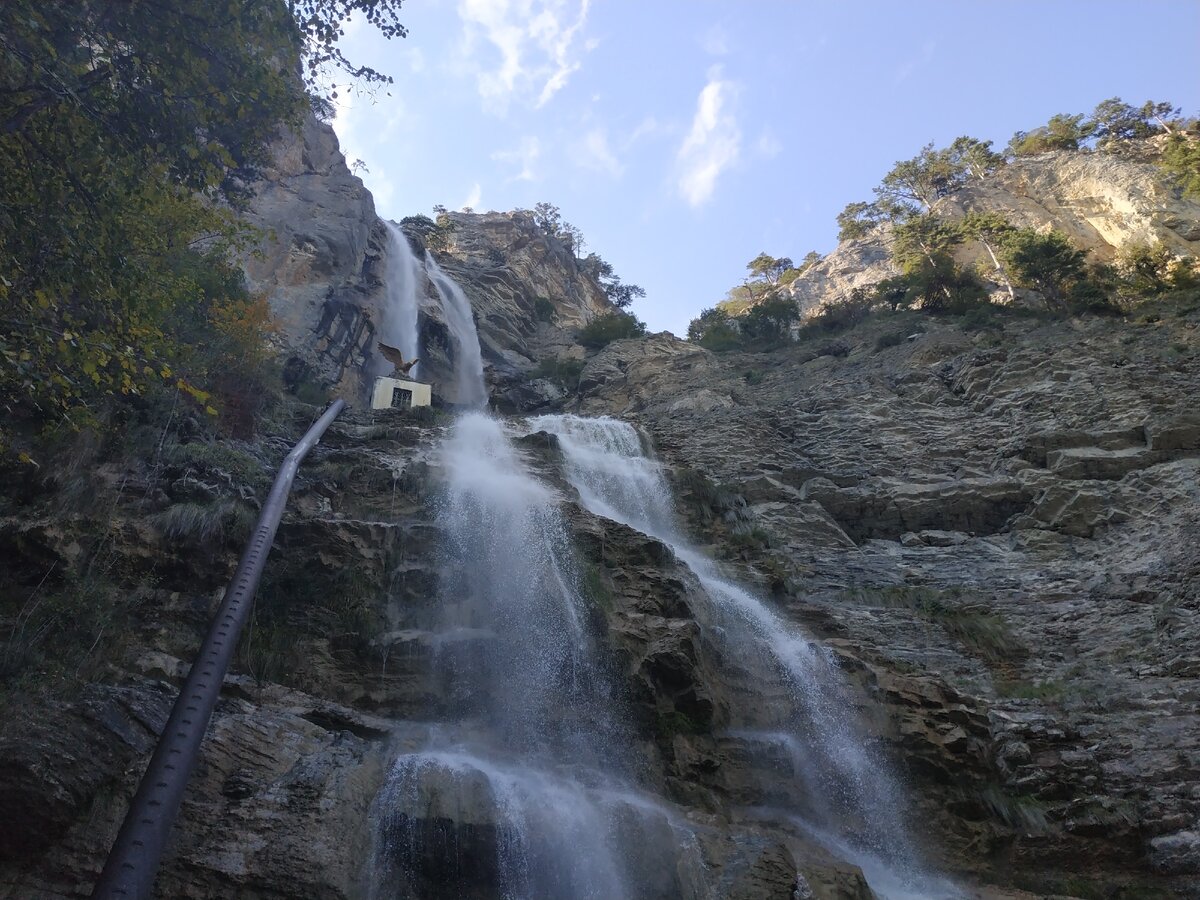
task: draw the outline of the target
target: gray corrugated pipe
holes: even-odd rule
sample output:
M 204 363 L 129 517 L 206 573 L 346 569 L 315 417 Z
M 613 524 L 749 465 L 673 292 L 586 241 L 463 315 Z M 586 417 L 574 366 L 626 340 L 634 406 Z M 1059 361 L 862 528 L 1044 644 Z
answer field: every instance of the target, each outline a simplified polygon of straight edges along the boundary
M 150 900 L 161 855 L 172 827 L 242 629 L 252 607 L 254 596 L 300 463 L 346 405 L 341 399 L 334 401 L 284 459 L 261 512 L 254 531 L 207 636 L 185 682 L 91 896 L 105 900 Z

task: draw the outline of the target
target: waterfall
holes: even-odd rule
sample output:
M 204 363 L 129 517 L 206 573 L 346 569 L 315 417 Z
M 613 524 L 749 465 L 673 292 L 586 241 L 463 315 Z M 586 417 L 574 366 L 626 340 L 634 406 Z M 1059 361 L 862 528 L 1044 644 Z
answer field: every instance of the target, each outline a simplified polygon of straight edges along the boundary
M 675 517 L 670 489 L 659 464 L 645 453 L 638 433 L 630 424 L 614 419 L 557 415 L 532 418 L 528 427 L 557 435 L 565 463 L 565 474 L 588 511 L 628 525 L 667 544 L 695 574 L 712 606 L 696 614 L 706 620 L 706 631 L 727 659 L 748 667 L 759 661 L 775 673 L 792 698 L 794 713 L 785 732 L 749 733 L 753 740 L 782 742 L 796 762 L 795 777 L 819 793 L 819 802 L 809 802 L 803 818 L 785 810 L 780 816 L 862 867 L 882 897 L 958 897 L 954 887 L 922 872 L 906 832 L 901 809 L 904 797 L 883 759 L 867 745 L 853 716 L 853 699 L 831 652 L 788 627 L 759 599 L 722 576 L 713 562 L 681 536 Z M 738 728 L 762 727 L 760 722 L 733 723 Z
M 485 406 L 488 398 L 484 380 L 481 351 L 471 305 L 459 285 L 444 272 L 430 253 L 426 251 L 425 268 L 438 293 L 446 323 L 457 348 L 454 363 L 458 404 L 477 409 Z
M 406 237 L 399 227 L 388 221 L 383 220 L 390 240 L 385 270 L 386 300 L 381 321 L 379 339 L 399 349 L 406 360 L 412 360 L 419 357 L 418 292 L 422 269 Z M 411 372 L 415 376 L 420 367 L 419 365 Z
M 397 756 L 373 810 L 378 825 L 372 886 L 373 897 L 478 896 L 612 900 L 647 895 L 643 887 L 654 884 L 656 896 L 697 896 L 684 883 L 704 866 L 689 848 L 696 842 L 684 818 L 638 785 L 638 755 L 615 680 L 605 668 L 597 612 L 584 595 L 558 493 L 533 475 L 501 423 L 481 412 L 460 415 L 439 451 L 446 489 L 438 505 L 437 528 L 444 537 L 444 563 L 434 630 L 470 634 L 470 652 L 434 660 L 444 671 L 443 713 L 425 738 Z

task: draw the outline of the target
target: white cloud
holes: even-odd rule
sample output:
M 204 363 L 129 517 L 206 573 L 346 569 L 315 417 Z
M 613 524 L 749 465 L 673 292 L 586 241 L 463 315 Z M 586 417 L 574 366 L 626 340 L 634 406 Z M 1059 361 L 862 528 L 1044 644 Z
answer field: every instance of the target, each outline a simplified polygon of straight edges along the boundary
M 623 174 L 624 168 L 610 146 L 606 130 L 602 128 L 594 128 L 586 134 L 574 149 L 577 163 L 587 169 L 604 173 L 616 178 Z
M 737 87 L 732 81 L 723 80 L 720 68 L 715 66 L 710 72 L 708 82 L 700 93 L 692 125 L 677 154 L 679 166 L 678 189 L 683 199 L 692 207 L 702 206 L 714 193 L 718 179 L 724 171 L 737 162 L 740 156 L 741 134 L 736 118 L 730 109 Z
M 458 11 L 464 25 L 463 53 L 476 77 L 480 95 L 496 112 L 505 113 L 509 102 L 516 97 L 533 99 L 535 108 L 543 106 L 566 85 L 572 75 L 581 68 L 583 55 L 595 47 L 595 42 L 580 40 L 591 0 L 459 0 Z M 485 55 L 482 43 L 490 43 L 499 54 L 498 65 L 490 67 L 477 61 Z
M 480 203 L 482 195 L 481 183 L 475 182 L 462 205 L 462 208 L 470 208 L 474 209 L 478 207 Z
M 779 155 L 783 148 L 782 144 L 770 129 L 766 129 L 761 133 L 756 142 L 755 146 L 755 150 L 758 155 L 765 159 L 771 159 Z
M 495 151 L 490 158 L 499 162 L 506 163 L 519 164 L 521 170 L 515 175 L 509 180 L 516 180 L 535 181 L 537 177 L 534 167 L 541 153 L 541 147 L 539 139 L 535 136 L 525 136 L 516 149 Z

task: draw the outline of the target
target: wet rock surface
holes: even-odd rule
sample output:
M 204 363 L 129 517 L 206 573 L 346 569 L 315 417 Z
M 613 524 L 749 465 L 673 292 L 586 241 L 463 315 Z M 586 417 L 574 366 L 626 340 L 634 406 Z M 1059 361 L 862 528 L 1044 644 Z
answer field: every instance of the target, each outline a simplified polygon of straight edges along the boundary
M 1200 395 L 1200 322 L 1186 309 L 1144 324 L 1088 319 L 1043 324 L 1013 318 L 980 333 L 934 322 L 916 340 L 879 352 L 873 342 L 882 331 L 913 329 L 904 316 L 883 317 L 843 338 L 853 347 L 846 360 L 812 357 L 801 345 L 763 354 L 714 355 L 664 335 L 612 345 L 587 364 L 577 407 L 582 413 L 619 415 L 641 424 L 663 457 L 680 472 L 700 472 L 743 505 L 745 526 L 762 530 L 757 547 L 733 559 L 769 593 L 787 575 L 777 607 L 837 648 L 845 667 L 888 711 L 874 724 L 921 789 L 918 817 L 937 828 L 951 864 L 1006 879 L 1014 865 L 1026 873 L 1016 883 L 1044 891 L 1153 889 L 1192 897 L 1200 864 L 1193 840 L 1200 784 L 1195 650 L 1200 640 L 1200 558 L 1193 539 L 1200 524 L 1200 442 L 1196 441 L 1194 398 Z M 693 510 L 683 501 L 696 533 L 720 551 L 732 532 Z

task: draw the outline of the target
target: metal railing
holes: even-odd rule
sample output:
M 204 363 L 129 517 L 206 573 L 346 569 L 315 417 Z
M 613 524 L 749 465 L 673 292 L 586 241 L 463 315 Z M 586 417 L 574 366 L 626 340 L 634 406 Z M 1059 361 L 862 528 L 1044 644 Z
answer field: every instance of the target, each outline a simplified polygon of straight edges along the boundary
M 254 596 L 300 463 L 346 405 L 340 398 L 315 422 L 283 461 L 237 570 L 224 595 L 223 602 L 178 697 L 93 892 L 92 898 L 150 900 L 159 862 L 176 816 L 242 629 L 252 607 Z

